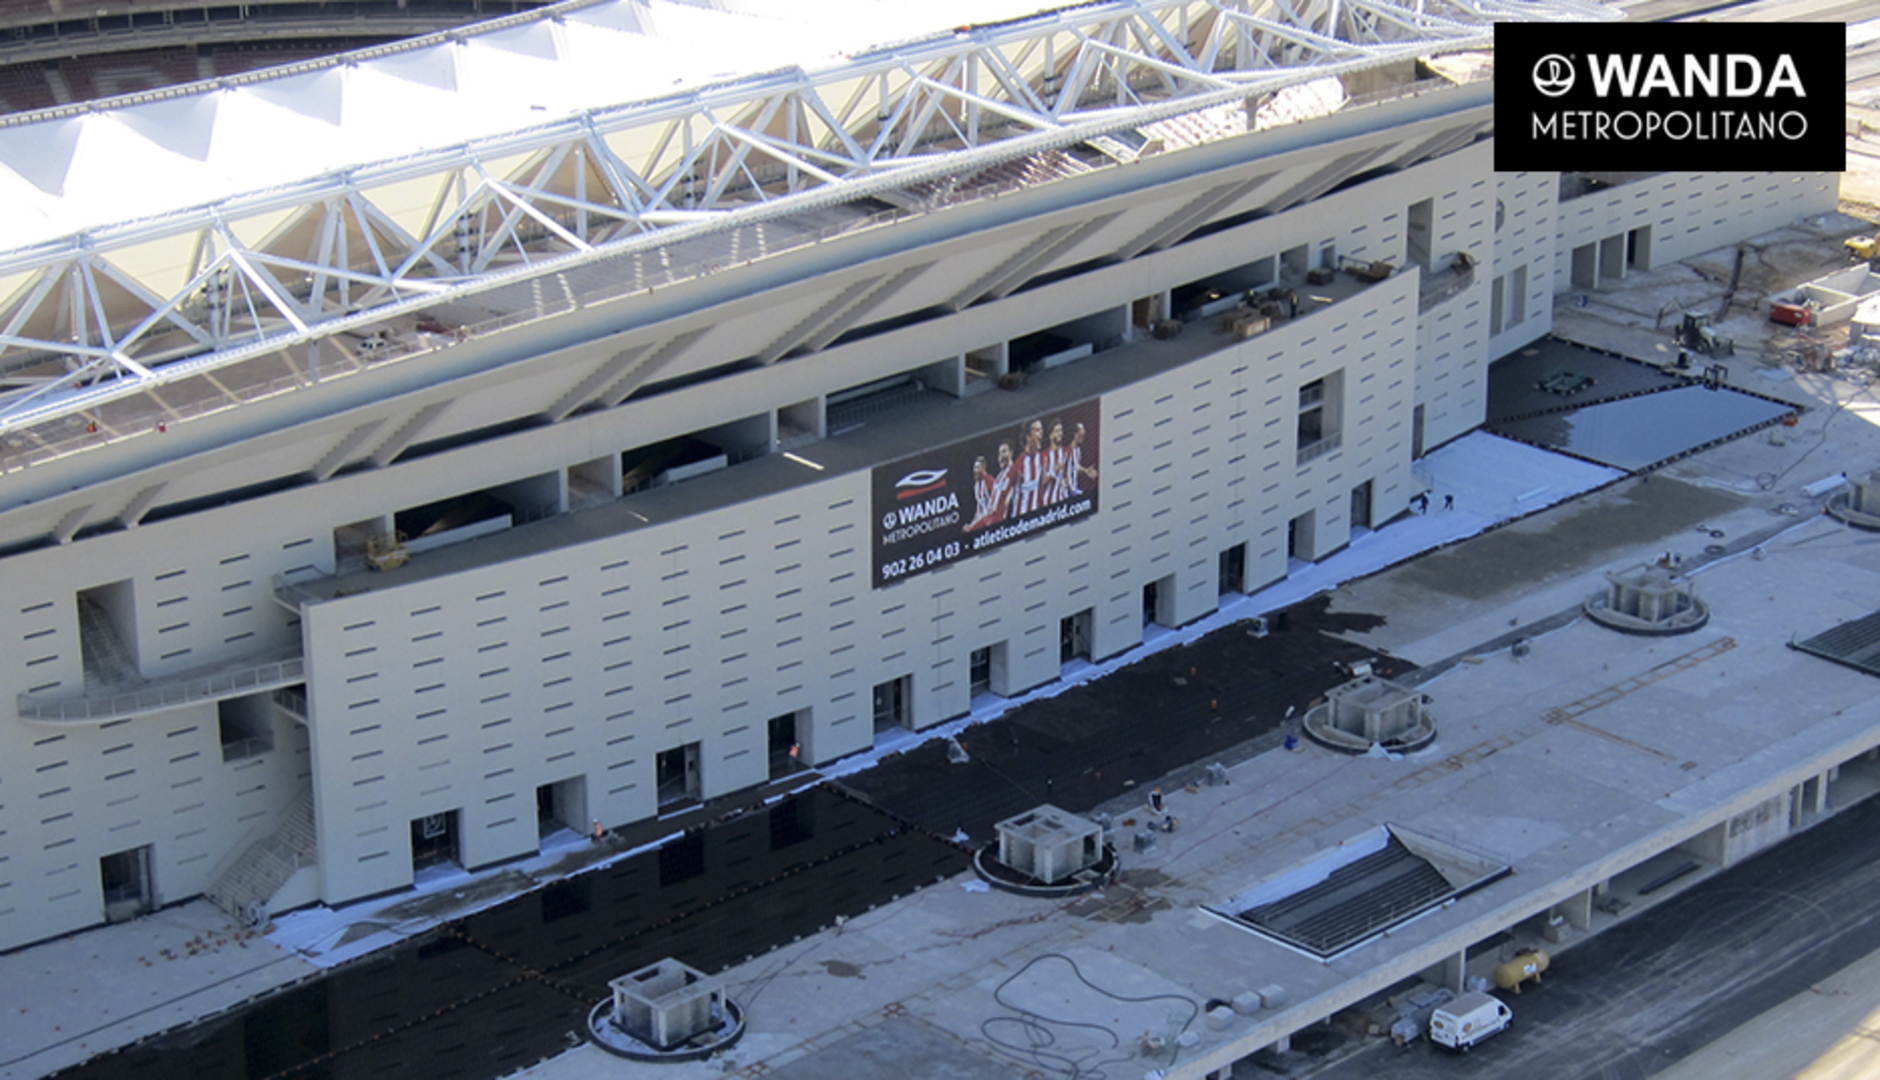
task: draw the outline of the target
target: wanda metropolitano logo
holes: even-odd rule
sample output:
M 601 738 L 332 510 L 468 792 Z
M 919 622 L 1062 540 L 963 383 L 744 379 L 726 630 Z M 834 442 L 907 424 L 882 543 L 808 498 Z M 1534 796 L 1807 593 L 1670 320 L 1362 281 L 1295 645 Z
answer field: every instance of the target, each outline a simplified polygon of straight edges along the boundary
M 1497 82 L 1495 166 L 1498 170 L 1577 171 L 1733 171 L 1771 168 L 1838 171 L 1845 167 L 1842 109 L 1845 83 L 1845 28 L 1840 23 L 1612 24 L 1501 23 L 1496 26 L 1497 68 L 1512 75 Z
M 1552 98 L 1563 96 L 1571 90 L 1576 79 L 1571 58 L 1555 53 L 1540 58 L 1534 66 L 1533 77 L 1535 89 L 1544 96 Z

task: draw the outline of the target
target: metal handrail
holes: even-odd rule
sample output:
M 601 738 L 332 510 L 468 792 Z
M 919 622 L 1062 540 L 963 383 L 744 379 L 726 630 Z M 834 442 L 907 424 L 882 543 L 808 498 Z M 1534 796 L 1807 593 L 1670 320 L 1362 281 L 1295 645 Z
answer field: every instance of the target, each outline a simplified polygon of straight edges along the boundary
M 309 718 L 309 705 L 307 696 L 304 690 L 297 690 L 291 685 L 277 689 L 273 693 L 273 699 L 277 706 L 295 715 L 304 721 Z
M 1298 452 L 1297 465 L 1303 465 L 1323 455 L 1338 449 L 1342 444 L 1342 433 L 1334 432 L 1309 445 L 1301 447 Z
M 22 694 L 17 701 L 22 719 L 42 721 L 71 721 L 104 720 L 174 707 L 196 701 L 234 696 L 244 691 L 265 689 L 281 683 L 304 680 L 305 666 L 304 658 L 287 659 L 171 683 L 158 683 L 122 693 L 49 701 Z

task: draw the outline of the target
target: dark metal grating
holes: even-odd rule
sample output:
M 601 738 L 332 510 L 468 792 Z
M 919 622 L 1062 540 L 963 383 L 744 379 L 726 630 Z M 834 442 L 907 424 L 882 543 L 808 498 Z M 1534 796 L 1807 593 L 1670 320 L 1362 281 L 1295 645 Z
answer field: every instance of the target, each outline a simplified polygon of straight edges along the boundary
M 1392 836 L 1382 849 L 1335 870 L 1321 882 L 1275 901 L 1239 912 L 1239 918 L 1258 929 L 1323 958 L 1328 957 L 1382 929 L 1402 921 L 1443 901 L 1458 891 L 1435 867 Z
M 1864 672 L 1871 675 L 1880 676 L 1880 610 L 1864 617 L 1846 622 L 1803 641 L 1790 643 L 1791 647 Z

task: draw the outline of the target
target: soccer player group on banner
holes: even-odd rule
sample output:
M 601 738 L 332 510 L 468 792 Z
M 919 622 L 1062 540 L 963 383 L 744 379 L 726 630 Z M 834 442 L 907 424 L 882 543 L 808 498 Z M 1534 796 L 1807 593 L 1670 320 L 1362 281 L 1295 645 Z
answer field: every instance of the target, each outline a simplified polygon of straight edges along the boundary
M 998 444 L 996 471 L 989 468 L 985 456 L 975 458 L 973 472 L 976 512 L 966 531 L 977 530 L 1006 520 L 1032 514 L 1084 493 L 1083 484 L 1097 477 L 1096 469 L 1083 463 L 1086 428 L 1080 423 L 1075 425 L 1067 445 L 1063 421 L 1055 419 L 1050 423 L 1048 443 L 1044 421 L 1032 420 L 1026 429 L 1022 450 L 1014 456 L 1010 440 Z

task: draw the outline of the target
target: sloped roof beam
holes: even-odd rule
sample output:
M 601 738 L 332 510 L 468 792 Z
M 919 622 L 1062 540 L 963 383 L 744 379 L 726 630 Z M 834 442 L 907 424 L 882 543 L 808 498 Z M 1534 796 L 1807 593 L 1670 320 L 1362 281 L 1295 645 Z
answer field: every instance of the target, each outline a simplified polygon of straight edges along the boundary
M 632 364 L 649 350 L 649 344 L 623 349 L 598 365 L 576 383 L 542 414 L 549 422 L 558 422 L 573 414 L 578 408 L 589 401 L 595 393 L 616 380 L 628 370 Z
M 1077 245 L 1109 225 L 1123 215 L 1120 211 L 1091 219 L 1034 253 L 1032 257 L 1010 271 L 988 291 L 983 299 L 994 300 L 1011 294 L 1040 273 L 1043 269 L 1063 256 Z
M 139 524 L 168 486 L 169 481 L 160 481 L 145 487 L 132 497 L 122 510 L 116 516 L 116 521 L 120 528 L 130 528 Z
M 69 543 L 84 523 L 95 504 L 87 503 L 70 511 L 62 517 L 50 532 L 50 539 L 61 545 Z
M 1316 198 L 1392 151 L 1395 146 L 1384 146 L 1342 155 L 1275 198 L 1270 204 L 1277 214 Z
M 376 448 L 371 452 L 370 459 L 374 466 L 382 468 L 390 464 L 422 434 L 456 399 L 449 398 L 426 405 L 414 413 Z
M 1486 124 L 1473 124 L 1443 130 L 1394 159 L 1398 167 L 1405 168 L 1452 151 L 1472 141 L 1476 134 L 1486 128 Z
M 877 285 L 874 289 L 831 319 L 820 329 L 803 341 L 799 347 L 809 352 L 817 352 L 827 347 L 882 304 L 932 267 L 935 263 L 929 262 L 905 268 Z
M 1115 253 L 1115 257 L 1120 261 L 1131 259 L 1151 250 L 1161 250 L 1173 245 L 1220 212 L 1225 207 L 1271 180 L 1277 174 L 1266 173 L 1246 180 L 1217 186 L 1204 191 L 1163 218 Z
M 316 483 L 330 478 L 359 452 L 384 423 L 383 419 L 373 419 L 358 426 L 345 436 L 309 469 L 309 475 Z
M 655 350 L 644 354 L 637 362 L 628 367 L 624 374 L 606 388 L 597 399 L 602 406 L 610 408 L 618 405 L 647 382 L 651 376 L 686 352 L 713 328 L 708 326 L 682 333 L 666 341 Z

